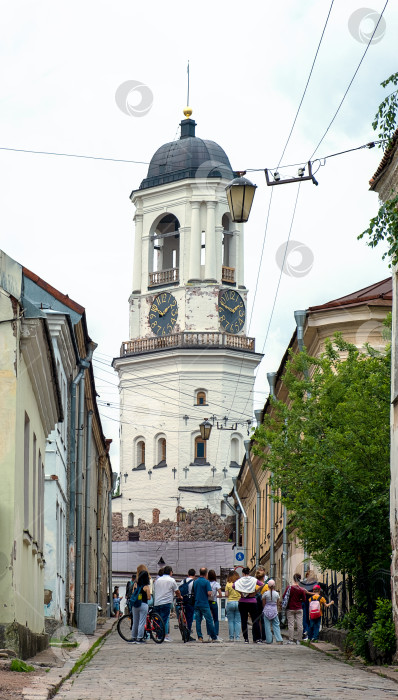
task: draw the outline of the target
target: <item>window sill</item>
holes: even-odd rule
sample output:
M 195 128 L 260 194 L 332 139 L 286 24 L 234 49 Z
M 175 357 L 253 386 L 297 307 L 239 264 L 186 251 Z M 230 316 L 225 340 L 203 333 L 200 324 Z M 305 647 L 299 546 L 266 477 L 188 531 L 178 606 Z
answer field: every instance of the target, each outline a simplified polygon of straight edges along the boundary
M 141 463 L 141 464 L 134 468 L 132 468 L 132 471 L 135 471 L 146 470 L 146 467 L 144 463 Z
M 195 460 L 188 466 L 210 466 L 210 463 L 206 461 L 206 458 L 195 458 Z

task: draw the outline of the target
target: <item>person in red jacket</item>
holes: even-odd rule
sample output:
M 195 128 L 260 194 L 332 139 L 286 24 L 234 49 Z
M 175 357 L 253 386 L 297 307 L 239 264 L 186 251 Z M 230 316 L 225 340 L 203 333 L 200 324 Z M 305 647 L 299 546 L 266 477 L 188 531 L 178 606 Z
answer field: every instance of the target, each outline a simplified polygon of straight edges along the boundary
M 287 603 L 286 612 L 288 624 L 288 644 L 300 644 L 303 633 L 303 623 L 302 604 L 306 599 L 306 592 L 300 587 L 299 583 L 301 578 L 299 574 L 295 574 L 293 577 L 293 583 L 287 587 L 283 595 L 283 599 L 290 588 L 288 604 Z M 297 626 L 297 639 L 294 643 L 294 633 L 295 621 Z

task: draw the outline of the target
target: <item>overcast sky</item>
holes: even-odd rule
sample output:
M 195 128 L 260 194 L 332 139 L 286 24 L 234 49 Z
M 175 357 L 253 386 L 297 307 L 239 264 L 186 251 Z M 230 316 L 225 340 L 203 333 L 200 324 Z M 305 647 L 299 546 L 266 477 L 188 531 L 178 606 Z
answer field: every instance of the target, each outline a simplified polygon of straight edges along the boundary
M 148 3 L 90 1 L 80 2 L 19 2 L 4 4 L 0 29 L 1 87 L 0 97 L 1 147 L 74 154 L 148 162 L 158 146 L 176 138 L 186 99 L 186 66 L 190 59 L 191 99 L 198 136 L 216 141 L 225 149 L 235 170 L 277 166 L 310 71 L 330 4 L 328 0 L 293 0 L 277 3 L 202 0 L 201 4 L 153 1 Z M 34 154 L 0 150 L 1 206 L 1 249 L 86 308 L 89 333 L 99 346 L 95 358 L 99 402 L 117 401 L 116 376 L 109 364 L 128 335 L 128 299 L 132 286 L 134 209 L 128 197 L 146 175 L 147 165 Z M 290 238 L 302 247 L 287 256 L 288 274 L 282 274 L 271 325 L 267 333 L 280 274 L 277 249 L 287 241 L 298 187 L 295 183 L 267 189 L 263 172 L 249 174 L 258 187 L 250 220 L 245 229 L 246 278 L 250 307 L 256 294 L 249 335 L 256 337 L 257 350 L 265 354 L 256 382 L 255 407 L 262 406 L 268 393 L 266 372 L 276 370 L 294 329 L 293 310 L 320 304 L 385 278 L 390 273 L 380 251 L 355 240 L 378 210 L 377 194 L 368 191 L 368 182 L 382 157 L 382 150 L 362 150 L 327 160 L 317 173 L 318 187 L 307 181 L 301 185 Z M 305 99 L 282 164 L 306 163 L 324 133 L 362 57 L 375 16 L 385 3 L 374 0 L 369 11 L 357 0 L 335 0 Z M 387 93 L 379 84 L 398 69 L 396 57 L 398 8 L 390 0 L 381 25 L 336 119 L 314 158 L 366 144 L 377 136 L 370 125 L 379 104 Z M 116 89 L 128 80 L 147 85 L 148 112 L 140 117 L 124 113 L 115 102 Z M 106 435 L 114 439 L 111 455 L 114 470 L 118 469 L 118 412 L 116 407 L 100 407 Z M 270 197 L 274 189 L 261 268 L 258 272 Z M 140 109 L 138 94 L 129 97 L 130 111 Z M 296 175 L 297 167 L 280 171 L 288 177 Z

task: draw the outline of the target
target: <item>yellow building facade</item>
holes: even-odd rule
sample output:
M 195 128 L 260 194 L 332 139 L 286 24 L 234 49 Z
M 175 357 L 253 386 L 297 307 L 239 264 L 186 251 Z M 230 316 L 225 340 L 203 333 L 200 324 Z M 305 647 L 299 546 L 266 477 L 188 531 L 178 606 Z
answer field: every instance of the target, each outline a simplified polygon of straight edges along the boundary
M 269 471 L 262 470 L 262 459 L 250 452 L 252 467 L 259 491 L 259 498 L 248 460 L 244 459 L 236 483 L 236 489 L 246 515 L 246 519 L 241 515 L 241 541 L 243 545 L 247 542 L 246 565 L 254 569 L 257 561 L 264 565 L 268 574 L 275 578 L 277 590 L 283 589 L 292 579 L 295 573 L 303 575 L 307 569 L 312 569 L 321 581 L 324 575 L 309 558 L 296 538 L 289 521 L 289 515 L 279 502 L 272 503 Z M 368 343 L 376 349 L 383 350 L 386 344 L 384 322 L 386 316 L 392 307 L 392 279 L 388 278 L 380 282 L 336 300 L 295 313 L 297 326 L 277 372 L 269 375 L 271 392 L 278 400 L 287 401 L 288 396 L 284 381 L 284 374 L 290 351 L 297 354 L 303 343 L 310 355 L 318 356 L 325 350 L 325 341 L 337 332 L 341 333 L 345 340 L 362 349 Z M 259 552 L 256 548 L 257 511 L 259 502 Z M 273 411 L 269 397 L 262 412 L 267 413 Z M 246 525 L 247 532 L 245 537 L 244 529 Z

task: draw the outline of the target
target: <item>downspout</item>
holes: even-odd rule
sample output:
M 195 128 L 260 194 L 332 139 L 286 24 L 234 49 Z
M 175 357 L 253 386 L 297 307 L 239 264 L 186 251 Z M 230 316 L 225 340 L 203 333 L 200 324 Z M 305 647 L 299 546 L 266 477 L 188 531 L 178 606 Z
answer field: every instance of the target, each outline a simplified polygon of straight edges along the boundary
M 261 499 L 259 485 L 255 474 L 250 455 L 250 449 L 251 441 L 247 439 L 244 443 L 246 458 L 256 490 L 256 537 L 255 541 L 256 551 L 256 568 L 258 568 L 260 561 L 260 497 Z
M 100 551 L 101 543 L 101 528 L 97 526 L 97 604 L 100 605 L 100 598 L 101 578 L 101 555 Z
M 247 530 L 248 518 L 240 499 L 236 487 L 236 483 L 237 479 L 236 477 L 232 479 L 233 483 L 233 487 L 234 493 L 244 518 L 244 533 L 243 538 L 244 560 L 244 565 L 247 566 L 247 537 L 248 535 Z
M 91 447 L 92 439 L 91 441 L 93 411 L 89 410 L 87 418 L 86 451 L 86 469 L 85 492 L 85 534 L 84 557 L 84 602 L 89 602 L 88 588 L 89 576 L 89 561 L 90 539 L 90 508 L 91 474 Z
M 304 348 L 304 325 L 306 320 L 307 314 L 307 310 L 296 310 L 294 313 L 297 329 L 297 343 L 299 352 L 302 352 Z M 304 547 L 304 571 L 310 568 L 310 562 L 307 553 Z M 304 375 L 307 380 L 309 377 L 308 369 L 304 369 Z M 308 391 L 307 395 L 310 397 L 310 393 Z
M 85 400 L 85 377 L 83 372 L 80 382 L 79 393 L 78 430 L 76 476 L 76 556 L 75 579 L 75 614 L 77 625 L 79 621 L 80 590 L 81 580 L 82 558 L 81 554 L 82 534 L 81 530 L 82 520 L 82 502 L 83 476 L 82 472 L 83 460 L 84 415 Z M 80 363 L 86 370 L 90 367 L 92 356 L 97 344 L 91 341 L 89 347 L 89 351 L 84 361 Z
M 270 488 L 270 577 L 273 579 L 275 576 L 275 503 L 273 499 L 273 493 L 272 482 Z M 269 383 L 270 394 L 273 398 L 275 395 L 275 389 L 276 373 L 272 372 L 267 374 L 267 378 Z M 270 476 L 271 482 L 273 477 L 273 473 L 271 471 Z
M 76 496 L 76 405 L 77 387 L 83 377 L 85 369 L 90 365 L 81 360 L 79 364 L 80 369 L 77 375 L 71 384 L 70 391 L 71 400 L 70 423 L 70 438 L 69 443 L 70 447 L 69 456 L 70 469 L 69 488 L 69 556 L 69 609 L 71 618 L 76 611 L 75 600 L 75 518 Z M 73 610 L 71 610 L 71 597 L 73 600 Z
M 108 496 L 108 579 L 109 601 L 109 617 L 111 614 L 112 588 L 112 489 L 113 483 L 111 483 L 111 487 Z
M 227 499 L 228 499 L 228 494 L 223 494 L 223 497 L 226 504 L 235 515 L 235 546 L 238 547 L 239 545 L 239 511 L 232 506 Z

